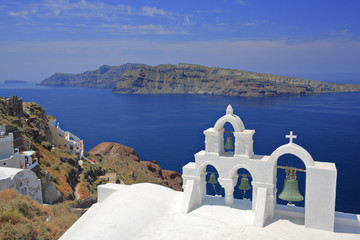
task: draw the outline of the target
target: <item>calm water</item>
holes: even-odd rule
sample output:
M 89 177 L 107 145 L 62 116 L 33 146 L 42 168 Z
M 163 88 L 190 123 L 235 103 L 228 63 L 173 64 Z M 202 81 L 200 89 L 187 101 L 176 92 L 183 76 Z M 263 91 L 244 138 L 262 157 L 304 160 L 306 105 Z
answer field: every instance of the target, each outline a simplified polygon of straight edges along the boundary
M 0 85 L 0 96 L 7 97 L 15 94 L 27 101 L 37 102 L 44 107 L 47 113 L 55 116 L 63 129 L 68 130 L 84 139 L 87 151 L 101 142 L 117 142 L 134 148 L 142 160 L 156 160 L 162 168 L 182 172 L 182 166 L 194 159 L 193 155 L 204 148 L 204 138 L 203 131 L 214 125 L 217 119 L 225 114 L 225 110 L 228 104 L 232 105 L 235 113 L 242 119 L 246 128 L 256 130 L 254 137 L 254 154 L 264 154 L 269 155 L 278 147 L 289 142 L 284 136 L 291 130 L 299 137 L 293 141 L 302 146 L 311 154 L 315 161 L 327 161 L 336 163 L 338 173 L 336 209 L 340 211 L 360 213 L 360 205 L 358 200 L 360 196 L 360 182 L 359 178 L 360 160 L 360 93 L 340 93 L 295 97 L 265 98 L 249 98 L 201 95 L 114 95 L 109 89 L 46 88 L 31 86 L 21 86 L 17 87 Z M 296 166 L 303 166 L 300 159 L 284 156 L 279 159 L 279 164 L 286 165 L 287 162 L 294 160 Z M 304 177 L 299 173 L 300 189 L 304 193 Z

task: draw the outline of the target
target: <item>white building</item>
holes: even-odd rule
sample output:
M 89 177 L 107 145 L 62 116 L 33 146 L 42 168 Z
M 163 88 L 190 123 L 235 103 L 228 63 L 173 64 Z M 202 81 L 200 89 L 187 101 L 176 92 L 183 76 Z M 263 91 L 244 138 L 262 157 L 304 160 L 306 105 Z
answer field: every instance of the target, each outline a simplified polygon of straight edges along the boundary
M 305 239 L 360 239 L 360 216 L 335 212 L 335 193 L 336 171 L 334 164 L 329 163 L 315 162 L 307 151 L 292 142 L 294 135 L 288 135 L 290 142 L 278 148 L 269 156 L 263 156 L 255 155 L 252 150 L 254 130 L 246 130 L 239 117 L 233 114 L 232 107 L 228 106 L 226 115 L 218 120 L 214 127 L 205 131 L 206 146 L 204 151 L 195 154 L 195 162 L 187 164 L 183 169 L 184 192 L 178 192 L 162 186 L 148 183 L 130 185 L 106 184 L 98 187 L 98 202 L 91 207 L 60 239 L 157 239 Z M 306 168 L 306 189 L 305 208 L 277 204 L 276 173 L 276 164 L 278 157 L 286 153 L 294 154 L 304 161 Z M 233 198 L 233 190 L 238 177 L 236 172 L 240 168 L 246 168 L 251 174 L 253 179 L 252 183 L 253 191 L 252 201 Z M 205 171 L 207 164 L 215 167 L 219 174 L 218 181 L 225 190 L 225 197 L 206 195 L 205 180 Z M 223 126 L 226 122 L 230 122 L 234 128 L 235 144 L 234 152 L 224 152 Z
M 0 135 L 0 167 L 4 167 L 19 168 L 32 170 L 31 169 L 38 165 L 38 160 L 35 156 L 36 152 L 34 151 L 25 151 L 19 152 L 19 150 L 18 149 L 14 149 L 14 140 L 13 135 L 12 133 L 6 134 L 5 132 L 1 132 Z
M 59 125 L 59 123 L 55 121 L 48 122 L 52 135 L 53 142 L 55 146 L 60 148 L 62 149 L 66 149 L 71 151 L 76 155 L 77 155 L 79 160 L 83 158 L 84 156 L 84 147 L 83 140 L 82 140 L 70 132 L 62 130 Z
M 41 180 L 37 178 L 36 174 L 32 170 L 14 168 L 6 167 L 0 167 L 0 190 L 5 189 L 9 189 L 13 188 L 14 189 L 21 194 L 26 195 L 35 200 L 43 204 L 41 184 Z

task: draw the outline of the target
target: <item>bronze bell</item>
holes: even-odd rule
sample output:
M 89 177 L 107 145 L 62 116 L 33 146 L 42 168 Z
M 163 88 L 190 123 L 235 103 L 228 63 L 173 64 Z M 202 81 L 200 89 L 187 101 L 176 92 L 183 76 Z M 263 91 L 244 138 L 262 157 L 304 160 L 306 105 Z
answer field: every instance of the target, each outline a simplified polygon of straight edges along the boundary
M 231 150 L 235 149 L 234 148 L 233 142 L 231 136 L 228 135 L 227 140 L 226 138 L 226 143 L 224 147 L 224 149 Z
M 284 182 L 284 187 L 282 191 L 279 195 L 279 198 L 286 201 L 293 202 L 299 201 L 303 201 L 304 199 L 299 190 L 298 185 L 298 180 L 296 179 L 285 179 Z
M 286 178 L 284 181 L 284 186 L 282 191 L 279 195 L 279 198 L 286 201 L 289 201 L 289 203 L 299 201 L 303 201 L 304 199 L 299 190 L 298 185 L 298 181 L 296 178 L 296 168 L 290 167 L 285 167 L 286 174 Z
M 210 178 L 209 177 L 208 183 L 213 184 L 217 184 L 217 182 L 216 177 L 214 173 L 211 173 Z
M 239 189 L 242 190 L 246 191 L 251 189 L 251 185 L 250 187 L 248 179 L 247 177 L 242 177 L 241 182 L 239 186 Z

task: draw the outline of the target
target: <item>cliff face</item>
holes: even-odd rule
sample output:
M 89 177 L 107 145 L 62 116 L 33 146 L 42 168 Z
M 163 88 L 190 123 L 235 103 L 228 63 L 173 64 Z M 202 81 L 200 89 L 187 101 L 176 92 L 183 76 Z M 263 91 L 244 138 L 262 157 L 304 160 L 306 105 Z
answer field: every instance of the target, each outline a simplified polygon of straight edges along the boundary
M 249 72 L 237 70 L 225 69 L 186 64 L 180 64 L 178 65 L 160 65 L 155 67 L 143 66 L 137 69 L 124 72 L 120 79 L 113 89 L 113 93 L 150 94 L 172 93 L 181 94 L 209 94 L 239 96 L 268 96 L 291 95 L 305 95 L 313 93 L 351 91 L 360 91 L 360 85 L 342 84 L 328 83 L 310 80 L 275 75 Z
M 42 81 L 39 85 L 48 86 L 60 86 L 65 87 L 63 86 L 74 87 L 84 87 L 107 88 L 113 88 L 121 76 L 126 70 L 130 70 L 135 69 L 141 65 L 137 64 L 133 64 L 129 63 L 124 65 L 116 66 L 111 66 L 103 65 L 98 69 L 94 71 L 87 71 L 81 74 L 70 74 L 56 73 L 52 76 Z
M 157 165 L 156 161 L 150 162 L 140 160 L 135 150 L 129 147 L 116 143 L 103 142 L 89 151 L 93 159 L 96 159 L 102 167 L 109 169 L 115 170 L 119 180 L 127 184 L 139 183 L 144 182 L 149 182 L 167 186 L 176 190 L 182 191 L 182 181 L 181 174 L 168 170 L 162 170 L 159 165 Z
M 57 73 L 41 82 L 40 85 L 49 86 L 64 86 L 95 87 L 112 88 L 114 93 L 125 94 L 209 94 L 239 96 L 270 96 L 293 95 L 305 95 L 313 93 L 353 91 L 360 91 L 360 84 L 343 84 L 329 83 L 290 77 L 228 69 L 209 67 L 198 65 L 188 64 L 149 66 L 137 64 L 126 64 L 117 67 L 101 66 L 97 71 L 88 71 L 82 74 L 63 74 Z

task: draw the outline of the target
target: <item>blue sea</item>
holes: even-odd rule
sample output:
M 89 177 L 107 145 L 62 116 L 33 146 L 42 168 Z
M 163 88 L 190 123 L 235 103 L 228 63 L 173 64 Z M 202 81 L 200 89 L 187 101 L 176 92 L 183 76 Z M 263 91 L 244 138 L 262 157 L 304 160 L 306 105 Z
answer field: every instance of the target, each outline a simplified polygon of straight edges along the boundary
M 305 96 L 253 98 L 204 95 L 120 95 L 112 94 L 110 89 L 60 88 L 47 88 L 28 84 L 30 85 L 0 85 L 0 97 L 10 97 L 13 93 L 27 101 L 36 102 L 45 108 L 47 113 L 55 116 L 64 130 L 68 130 L 84 139 L 85 146 L 88 151 L 101 142 L 115 142 L 132 147 L 136 150 L 142 160 L 156 160 L 162 168 L 182 172 L 182 166 L 194 160 L 194 154 L 204 149 L 204 136 L 203 131 L 213 126 L 218 119 L 225 114 L 225 109 L 229 103 L 234 107 L 234 113 L 242 119 L 246 129 L 255 129 L 254 142 L 254 153 L 261 155 L 269 155 L 278 147 L 289 142 L 284 136 L 292 130 L 297 137 L 294 142 L 303 147 L 310 153 L 315 161 L 335 162 L 338 171 L 337 186 L 336 211 L 360 213 L 360 178 L 360 93 L 336 93 Z M 287 165 L 291 164 L 298 167 L 304 167 L 300 159 L 285 155 L 279 159 L 278 165 Z M 300 190 L 304 194 L 305 179 L 303 172 L 298 174 Z M 278 188 L 282 188 L 284 174 L 279 169 Z

